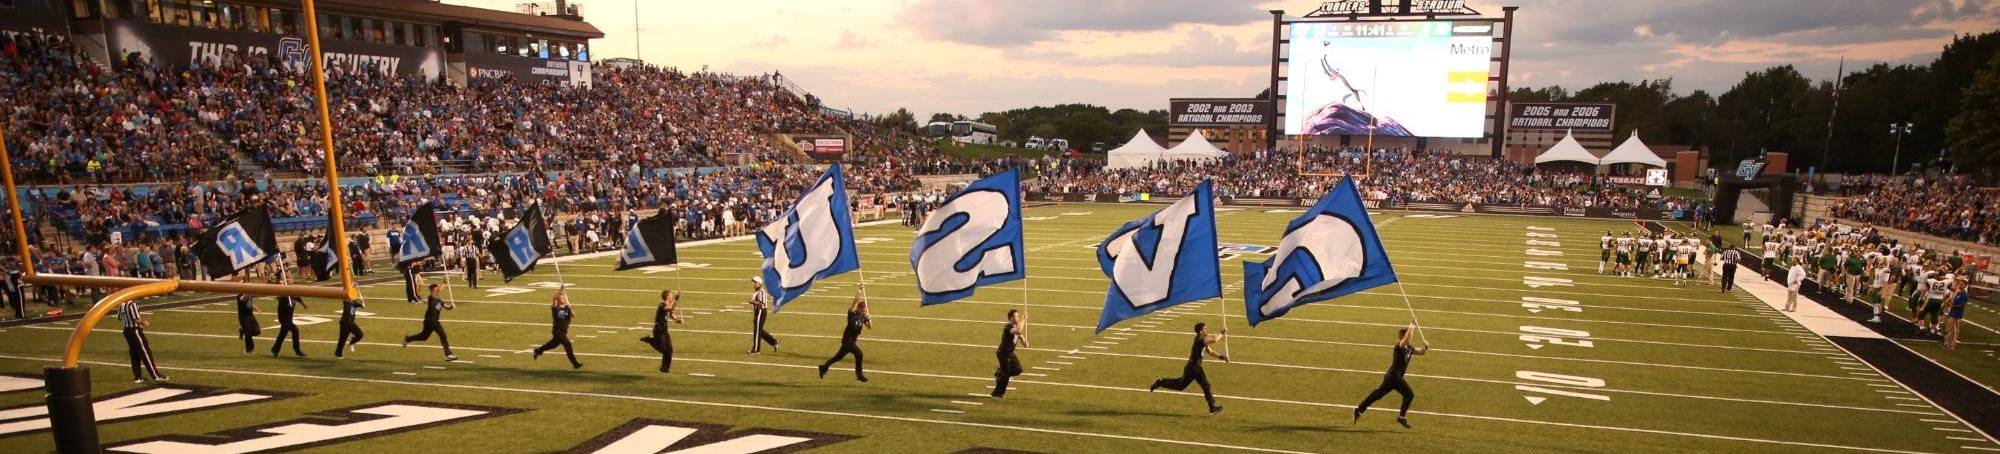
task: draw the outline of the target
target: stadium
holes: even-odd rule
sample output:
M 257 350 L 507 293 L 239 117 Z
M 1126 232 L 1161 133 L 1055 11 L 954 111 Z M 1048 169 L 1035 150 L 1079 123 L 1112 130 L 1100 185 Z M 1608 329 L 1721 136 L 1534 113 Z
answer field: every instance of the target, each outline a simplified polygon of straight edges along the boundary
M 2000 5 L 1976 1 L 1572 4 L 1546 1 L 1373 0 L 1237 2 L 744 2 L 738 5 L 612 0 L 550 2 L 330 0 L 0 0 L 0 156 L 7 196 L 0 237 L 0 452 L 766 453 L 1373 452 L 2000 452 L 2000 265 Z

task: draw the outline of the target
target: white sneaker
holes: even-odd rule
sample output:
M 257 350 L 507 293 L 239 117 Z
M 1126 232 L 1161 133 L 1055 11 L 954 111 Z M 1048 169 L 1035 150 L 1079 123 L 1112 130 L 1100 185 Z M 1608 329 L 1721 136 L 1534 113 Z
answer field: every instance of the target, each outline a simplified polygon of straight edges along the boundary
M 1878 316 L 1874 316 L 1876 317 L 1872 317 L 1866 322 L 1873 323 L 1880 323 L 1881 321 L 1880 317 Z

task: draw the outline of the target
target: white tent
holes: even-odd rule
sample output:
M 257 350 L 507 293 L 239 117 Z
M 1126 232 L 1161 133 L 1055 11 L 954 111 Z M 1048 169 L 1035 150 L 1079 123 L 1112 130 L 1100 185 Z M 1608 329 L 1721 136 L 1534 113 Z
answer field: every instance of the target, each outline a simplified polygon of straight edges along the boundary
M 1565 136 L 1556 144 L 1536 157 L 1535 164 L 1541 164 L 1560 161 L 1582 162 L 1595 165 L 1600 163 L 1599 159 L 1581 146 L 1567 131 Z
M 1205 137 L 1201 130 L 1194 130 L 1186 140 L 1172 148 L 1165 151 L 1165 158 L 1175 160 L 1204 160 L 1217 159 L 1228 155 L 1228 153 L 1213 146 Z
M 1148 136 L 1145 131 L 1140 130 L 1135 133 L 1134 137 L 1125 144 L 1109 151 L 1106 156 L 1108 169 L 1117 169 L 1146 167 L 1157 161 L 1166 159 L 1165 155 L 1166 151 Z
M 1622 143 L 1601 159 L 1601 164 L 1606 165 L 1635 163 L 1658 167 L 1665 167 L 1667 163 L 1642 142 L 1635 131 L 1626 141 Z

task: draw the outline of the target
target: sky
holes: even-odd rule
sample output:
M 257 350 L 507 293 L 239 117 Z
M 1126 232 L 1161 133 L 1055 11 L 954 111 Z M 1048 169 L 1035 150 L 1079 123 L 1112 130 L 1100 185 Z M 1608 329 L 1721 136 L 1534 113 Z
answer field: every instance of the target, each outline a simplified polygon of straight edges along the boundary
M 1252 97 L 1269 84 L 1272 9 L 1283 9 L 1293 18 L 1320 6 L 1318 1 L 1156 0 L 848 0 L 813 2 L 790 0 L 581 0 L 583 17 L 608 35 L 593 42 L 593 58 L 637 57 L 651 64 L 743 74 L 779 73 L 832 106 L 879 114 L 906 106 L 922 119 L 937 111 L 968 115 L 1019 107 L 1078 102 L 1117 108 L 1165 109 L 1169 97 Z M 1601 81 L 1672 78 L 1677 91 L 1725 91 L 1748 71 L 1789 63 L 1814 79 L 1832 79 L 1843 56 L 1849 71 L 1875 63 L 1928 63 L 1954 35 L 2000 30 L 2000 0 L 1469 0 L 1471 7 L 1497 17 L 1502 5 L 1518 6 L 1510 86 L 1561 85 L 1573 91 Z M 444 0 L 449 3 L 512 11 L 522 0 Z

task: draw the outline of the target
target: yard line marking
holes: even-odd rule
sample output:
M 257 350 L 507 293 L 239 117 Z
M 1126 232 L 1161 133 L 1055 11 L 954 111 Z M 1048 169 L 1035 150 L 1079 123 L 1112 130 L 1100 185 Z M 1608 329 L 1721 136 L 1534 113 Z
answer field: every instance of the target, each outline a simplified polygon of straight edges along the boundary
M 989 394 L 977 393 L 965 393 L 969 396 L 980 397 L 991 397 L 991 395 Z
M 960 410 L 942 409 L 930 409 L 930 411 L 934 412 L 956 414 L 962 414 L 966 412 Z
M 1108 349 L 1108 347 L 1101 346 L 1097 345 L 1085 345 L 1081 347 L 1083 348 L 1096 349 Z
M 403 372 L 397 371 L 399 372 L 391 372 L 394 374 L 398 375 L 413 376 L 417 375 L 417 373 L 411 372 Z
M 1967 433 L 1972 433 L 1972 431 L 1964 429 L 1953 428 L 1939 427 L 1933 427 L 1933 430 L 1942 431 L 1956 432 Z
M 447 369 L 446 367 L 438 366 L 433 366 L 427 365 L 425 366 L 421 366 L 425 369 L 439 370 L 443 370 Z
M 1074 364 L 1070 362 L 1054 361 L 1048 361 L 1046 362 L 1050 364 L 1063 365 L 1074 365 Z
M 1960 446 L 1961 449 L 1966 449 L 1988 451 L 2000 451 L 2000 449 L 1986 447 L 1970 446 Z
M 1059 371 L 1063 369 L 1057 368 L 1038 366 L 1033 366 L 1032 369 L 1038 370 Z
M 1082 360 L 1087 359 L 1086 357 L 1065 355 L 1057 357 L 1063 359 L 1078 360 Z
M 1907 392 L 1897 389 L 1878 389 L 1874 391 L 1881 393 L 1898 394 L 1907 394 Z M 1889 386 L 1887 385 L 1877 385 L 1880 386 Z
M 1920 421 L 1927 422 L 1937 423 L 1954 424 L 1958 424 L 1958 421 L 1949 420 L 1927 419 L 1920 419 Z
M 1902 403 L 1898 403 L 1897 406 L 1915 407 L 1920 408 L 1931 408 L 1930 406 L 1926 405 L 1912 404 Z
M 252 375 L 400 385 L 422 387 L 447 388 L 630 400 L 821 415 L 1022 431 L 1051 434 L 1093 437 L 1265 452 L 1306 454 L 1302 452 L 1225 444 L 1021 426 L 817 410 L 758 405 L 602 393 L 502 387 L 445 383 L 401 381 L 300 374 L 174 367 L 164 369 L 227 374 Z M 1911 451 L 1765 439 L 1635 428 L 1426 411 L 1413 411 L 1418 414 L 1550 426 L 1757 443 L 1887 453 L 1922 454 Z M 1349 405 L 1229 396 L 1217 396 L 1221 398 L 1333 408 L 1353 408 Z M 1034 383 L 1131 392 L 1146 392 L 1141 389 L 1091 385 L 1043 382 Z M 4 358 L 33 361 L 56 361 L 52 358 L 0 355 Z M 125 363 L 106 361 L 85 361 L 90 363 L 111 366 Z M 982 380 L 991 380 L 983 377 L 967 377 Z
M 1977 438 L 1959 437 L 1952 436 L 1948 436 L 1944 438 L 1955 440 L 1966 441 L 1973 441 L 1984 442 L 1988 440 L 1986 440 Z
M 502 356 L 496 355 L 484 354 L 480 354 L 477 356 L 484 358 L 502 358 Z
M 706 377 L 711 378 L 716 376 L 712 374 L 702 373 L 688 373 L 687 375 L 691 376 L 700 377 Z
M 983 403 L 977 402 L 965 401 L 957 400 L 953 400 L 949 403 L 964 405 L 979 406 L 983 405 Z
M 1047 374 L 1033 373 L 1028 373 L 1024 372 L 1024 373 L 1019 374 L 1023 376 L 1036 377 L 1047 377 Z
M 1910 397 L 1888 396 L 1882 396 L 1887 399 L 1915 401 L 1920 399 Z
M 1091 343 L 1101 345 L 1117 345 L 1118 343 L 1117 342 L 1105 341 L 1094 341 Z

